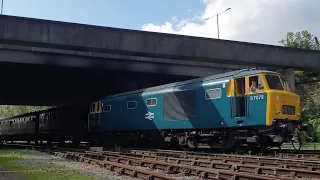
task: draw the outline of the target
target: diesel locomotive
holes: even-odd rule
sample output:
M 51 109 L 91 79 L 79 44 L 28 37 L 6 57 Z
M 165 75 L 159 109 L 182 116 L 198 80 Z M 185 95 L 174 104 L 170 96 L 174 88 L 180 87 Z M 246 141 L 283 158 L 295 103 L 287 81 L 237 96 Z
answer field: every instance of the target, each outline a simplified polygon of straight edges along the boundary
M 284 142 L 291 142 L 295 139 L 300 128 L 300 107 L 299 96 L 293 92 L 287 79 L 275 72 L 265 70 L 245 69 L 236 71 L 164 85 L 107 96 L 93 103 L 88 118 L 88 129 L 92 143 L 100 144 L 106 147 L 119 146 L 137 147 L 176 148 L 217 148 L 223 150 L 229 150 L 236 147 L 251 148 L 264 148 L 279 146 Z

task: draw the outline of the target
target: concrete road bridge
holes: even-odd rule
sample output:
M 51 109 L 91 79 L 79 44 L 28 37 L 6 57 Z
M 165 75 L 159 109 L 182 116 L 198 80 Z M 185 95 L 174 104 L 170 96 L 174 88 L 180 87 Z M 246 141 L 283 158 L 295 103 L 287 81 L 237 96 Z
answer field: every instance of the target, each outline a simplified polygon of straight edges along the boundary
M 284 73 L 293 83 L 293 69 L 320 71 L 320 52 L 296 49 L 290 49 L 284 47 L 214 39 L 131 30 L 54 21 L 1 15 L 0 20 L 0 68 L 2 87 L 0 91 L 0 104 L 21 104 L 44 105 L 54 105 L 84 100 L 91 100 L 106 95 L 146 87 L 198 77 L 221 73 L 237 69 L 256 67 L 272 69 L 284 69 Z

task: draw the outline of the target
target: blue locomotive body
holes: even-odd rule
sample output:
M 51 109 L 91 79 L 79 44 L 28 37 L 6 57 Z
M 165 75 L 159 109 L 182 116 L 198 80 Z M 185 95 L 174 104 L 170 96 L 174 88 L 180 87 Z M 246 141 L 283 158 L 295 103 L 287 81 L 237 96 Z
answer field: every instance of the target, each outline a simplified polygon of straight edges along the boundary
M 115 137 L 115 143 L 119 143 L 119 139 L 138 139 L 143 136 L 152 141 L 159 143 L 170 144 L 174 143 L 191 147 L 212 147 L 218 142 L 219 146 L 225 146 L 230 139 L 237 142 L 246 144 L 252 142 L 256 144 L 259 139 L 261 140 L 261 133 L 268 136 L 270 141 L 278 141 L 280 139 L 275 137 L 273 124 L 284 121 L 297 124 L 299 116 L 299 112 L 277 114 L 277 107 L 274 108 L 275 101 L 279 101 L 279 95 L 281 95 L 281 101 L 284 100 L 292 107 L 298 108 L 297 101 L 298 96 L 293 93 L 288 89 L 284 89 L 284 84 L 288 82 L 277 73 L 269 71 L 259 70 L 241 70 L 238 71 L 180 82 L 134 91 L 108 96 L 93 104 L 88 118 L 88 127 L 90 132 L 99 136 L 103 139 L 106 135 Z M 249 90 L 252 81 L 257 81 L 259 86 L 254 92 Z M 274 98 L 275 92 L 278 99 Z M 95 137 L 98 142 L 99 137 Z M 145 139 L 142 143 L 146 144 Z
M 89 116 L 89 123 L 90 131 L 106 131 L 110 132 L 160 130 L 167 129 L 195 129 L 218 128 L 265 125 L 266 123 L 266 93 L 255 94 L 250 96 L 260 96 L 265 98 L 254 101 L 251 101 L 247 109 L 250 116 L 244 117 L 232 117 L 232 100 L 236 103 L 242 100 L 240 98 L 227 96 L 227 92 L 230 79 L 235 72 L 226 73 L 226 74 L 171 84 L 135 91 L 109 96 L 102 99 L 98 105 L 102 108 L 92 112 Z M 238 74 L 238 76 L 258 73 L 259 71 L 252 71 Z

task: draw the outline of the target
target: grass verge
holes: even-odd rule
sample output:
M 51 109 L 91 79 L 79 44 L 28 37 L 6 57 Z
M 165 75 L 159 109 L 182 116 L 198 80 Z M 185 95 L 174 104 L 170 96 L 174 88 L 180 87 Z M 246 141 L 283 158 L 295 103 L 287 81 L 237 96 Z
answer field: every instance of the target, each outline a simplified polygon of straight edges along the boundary
M 37 155 L 44 155 L 40 153 L 41 152 L 7 149 L 0 149 L 0 169 L 7 171 L 12 171 L 6 173 L 14 173 L 18 174 L 22 178 L 28 180 L 55 180 L 59 179 L 68 180 L 100 180 L 100 179 L 81 172 L 81 169 L 72 169 L 61 165 L 53 164 L 50 159 L 38 159 L 34 158 L 39 156 Z

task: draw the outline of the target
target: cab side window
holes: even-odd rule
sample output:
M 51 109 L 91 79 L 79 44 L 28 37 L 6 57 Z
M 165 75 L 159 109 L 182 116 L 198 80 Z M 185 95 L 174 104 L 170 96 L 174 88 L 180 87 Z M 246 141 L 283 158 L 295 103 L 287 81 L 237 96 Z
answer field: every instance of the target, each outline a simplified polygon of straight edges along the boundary
M 99 101 L 96 105 L 96 109 L 97 107 L 96 111 L 99 112 L 101 111 L 101 103 Z
M 258 90 L 263 90 L 264 88 L 261 77 L 259 76 L 252 76 L 250 77 L 249 78 L 250 92 L 254 92 Z
M 93 103 L 91 107 L 91 112 L 95 112 L 95 103 Z
M 243 77 L 244 78 L 240 78 L 236 79 L 236 89 L 237 95 L 244 95 L 245 93 L 245 78 Z

